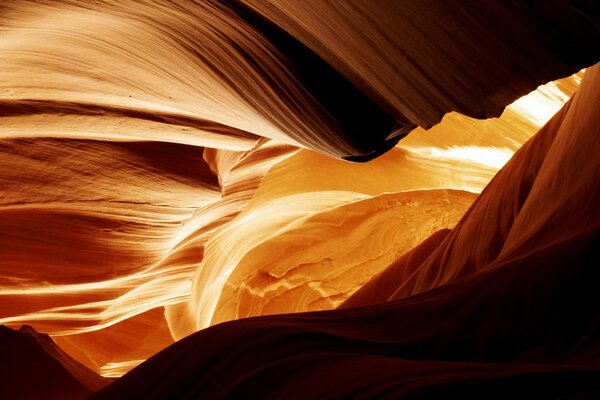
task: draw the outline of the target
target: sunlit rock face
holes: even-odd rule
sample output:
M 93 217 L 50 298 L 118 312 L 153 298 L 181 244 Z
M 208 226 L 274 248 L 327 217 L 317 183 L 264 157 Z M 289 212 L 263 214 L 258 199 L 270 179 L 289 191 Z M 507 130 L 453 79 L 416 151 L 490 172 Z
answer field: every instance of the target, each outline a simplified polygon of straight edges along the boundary
M 432 290 L 447 290 L 431 304 L 454 298 L 456 307 L 474 310 L 480 283 L 468 290 L 442 289 L 475 275 L 489 273 L 532 254 L 534 266 L 540 249 L 562 249 L 560 243 L 581 237 L 582 255 L 588 247 L 577 226 L 594 231 L 597 169 L 592 161 L 596 71 L 588 67 L 585 92 L 576 94 L 586 68 L 600 60 L 597 3 L 508 5 L 479 1 L 447 4 L 436 0 L 411 4 L 377 1 L 352 2 L 238 1 L 71 1 L 9 0 L 0 5 L 0 152 L 0 323 L 16 328 L 25 323 L 49 334 L 72 358 L 107 377 L 117 377 L 186 336 L 222 322 L 257 316 L 353 308 L 421 296 Z M 418 326 L 437 321 L 440 311 L 423 311 L 418 301 L 408 300 L 398 315 L 395 302 L 380 308 L 381 338 L 394 329 L 407 330 L 406 316 L 423 312 Z M 298 325 L 300 333 L 316 329 L 332 316 L 342 341 L 368 313 L 350 311 Z M 360 358 L 353 360 L 373 366 L 373 376 L 387 369 L 412 370 L 415 363 L 388 364 Z M 553 305 L 552 289 L 517 284 L 512 278 L 497 278 L 536 293 Z M 248 340 L 262 350 L 269 346 L 274 319 L 264 319 L 264 341 Z M 488 378 L 533 370 L 488 369 Z M 468 354 L 457 358 L 464 361 L 505 361 Z M 283 392 L 295 382 L 291 375 L 277 383 Z M 157 367 L 155 360 L 141 367 L 138 378 Z M 167 391 L 177 387 L 172 376 L 160 383 Z M 478 330 L 484 347 L 497 340 Z M 494 296 L 511 304 L 501 284 Z M 335 365 L 320 359 L 323 375 Z M 231 338 L 232 357 L 243 350 Z M 579 205 L 576 193 L 586 193 L 588 203 Z M 496 174 L 526 141 L 520 153 Z M 453 361 L 456 357 L 433 357 L 436 361 Z M 440 364 L 440 372 L 456 367 Z
M 538 258 L 547 262 L 548 255 L 560 248 L 579 245 L 579 235 L 584 246 L 593 238 L 600 224 L 600 210 L 595 202 L 598 196 L 598 160 L 593 154 L 596 143 L 595 135 L 598 119 L 597 100 L 600 96 L 600 68 L 596 66 L 586 73 L 586 83 L 534 137 L 523 145 L 517 153 L 492 180 L 462 219 L 450 233 L 438 233 L 399 259 L 380 275 L 361 288 L 343 307 L 356 306 L 409 297 L 483 271 L 496 269 L 503 265 L 526 263 L 520 259 Z M 575 270 L 579 259 L 586 254 L 573 254 L 572 264 Z M 572 263 L 567 259 L 561 258 L 549 264 Z M 519 177 L 519 184 L 506 184 L 515 177 Z
M 5 187 L 21 183 L 4 196 L 3 223 L 7 240 L 2 243 L 2 323 L 14 324 L 28 322 L 43 331 L 60 335 L 98 331 L 120 322 L 130 326 L 116 338 L 110 333 L 85 336 L 83 340 L 67 336 L 57 340 L 78 352 L 73 354 L 89 366 L 99 369 L 109 362 L 142 360 L 173 341 L 163 334 L 148 339 L 142 350 L 138 349 L 138 331 L 147 334 L 146 325 L 167 327 L 161 311 L 135 317 L 158 307 L 186 300 L 189 295 L 191 277 L 202 259 L 204 244 L 218 226 L 224 224 L 245 206 L 263 176 L 272 164 L 296 151 L 288 146 L 261 142 L 248 152 L 205 149 L 177 144 L 153 143 L 122 143 L 57 139 L 11 140 L 6 139 L 2 155 Z M 126 322 L 133 317 L 144 322 Z M 145 169 L 144 162 L 154 166 Z
M 531 140 L 526 143 L 488 185 L 454 229 L 437 232 L 355 293 L 344 305 L 352 308 L 314 313 L 287 314 L 237 320 L 207 328 L 176 343 L 96 394 L 95 398 L 162 398 L 171 393 L 184 393 L 186 397 L 213 398 L 347 398 L 355 396 L 367 398 L 504 398 L 508 396 L 552 398 L 593 398 L 600 395 L 598 362 L 600 343 L 599 241 L 600 215 L 600 166 L 597 127 L 600 122 L 600 67 L 589 69 L 577 94 Z

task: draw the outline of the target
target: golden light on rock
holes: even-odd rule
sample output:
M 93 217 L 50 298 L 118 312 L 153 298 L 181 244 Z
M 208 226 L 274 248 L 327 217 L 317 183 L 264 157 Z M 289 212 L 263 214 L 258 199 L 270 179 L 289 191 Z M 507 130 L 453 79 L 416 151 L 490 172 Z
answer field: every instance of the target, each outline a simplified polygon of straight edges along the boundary
M 594 2 L 507 5 L 499 2 L 286 1 L 78 1 L 10 0 L 0 5 L 0 326 L 1 377 L 12 383 L 0 391 L 0 397 L 29 398 L 175 398 L 179 392 L 190 398 L 289 397 L 303 387 L 306 398 L 410 396 L 421 392 L 431 397 L 492 393 L 497 382 L 507 382 L 497 393 L 508 394 L 522 379 L 523 395 L 600 395 L 593 384 L 599 377 L 597 344 L 598 298 L 593 289 L 600 222 L 598 140 L 600 11 Z M 552 382 L 541 387 L 534 374 Z

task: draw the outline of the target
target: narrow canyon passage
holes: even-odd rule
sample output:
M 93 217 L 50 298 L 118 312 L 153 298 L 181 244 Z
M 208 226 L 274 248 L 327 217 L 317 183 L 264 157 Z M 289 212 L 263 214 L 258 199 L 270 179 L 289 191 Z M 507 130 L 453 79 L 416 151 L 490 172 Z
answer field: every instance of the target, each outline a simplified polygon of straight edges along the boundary
M 598 267 L 600 79 L 600 5 L 593 1 L 529 3 L 425 0 L 418 2 L 387 1 L 195 0 L 88 1 L 8 0 L 0 4 L 0 298 L 0 397 L 5 398 L 355 398 L 592 398 L 600 396 Z

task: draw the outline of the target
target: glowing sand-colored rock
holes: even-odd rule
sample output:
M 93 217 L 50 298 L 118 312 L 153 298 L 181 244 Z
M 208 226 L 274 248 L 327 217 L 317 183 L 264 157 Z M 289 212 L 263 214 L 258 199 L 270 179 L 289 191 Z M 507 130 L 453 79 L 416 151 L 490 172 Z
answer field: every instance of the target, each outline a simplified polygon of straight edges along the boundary
M 208 151 L 207 163 L 202 161 L 202 149 L 175 145 L 168 154 L 166 144 L 159 155 L 153 152 L 158 144 L 103 144 L 95 142 L 58 142 L 46 140 L 31 144 L 27 142 L 5 148 L 5 161 L 16 159 L 21 168 L 8 168 L 6 181 L 29 181 L 36 184 L 31 188 L 24 185 L 10 193 L 15 200 L 8 197 L 2 225 L 6 231 L 3 253 L 0 293 L 3 305 L 0 322 L 15 325 L 26 321 L 45 331 L 59 336 L 95 331 L 105 328 L 156 308 L 186 300 L 190 292 L 189 278 L 202 258 L 204 243 L 216 227 L 226 222 L 242 209 L 271 165 L 297 150 L 264 141 L 250 152 Z M 104 343 L 116 342 L 102 351 L 94 340 L 57 340 L 72 349 L 88 349 L 76 357 L 90 367 L 98 367 L 118 356 L 109 352 L 128 353 L 124 349 L 137 347 L 136 334 L 119 336 L 122 343 L 114 336 Z M 171 342 L 160 339 L 153 346 L 148 342 L 144 358 Z M 40 147 L 57 158 L 43 161 L 37 157 Z M 153 323 L 158 326 L 166 324 L 160 311 L 151 315 Z M 150 176 L 161 184 L 150 190 L 144 180 Z M 215 157 L 226 160 L 219 165 L 212 163 Z M 151 158 L 154 162 L 152 168 L 143 166 Z M 218 193 L 219 183 L 223 187 L 224 195 Z M 116 168 L 113 175 L 108 165 Z M 202 176 L 208 183 L 202 186 Z
M 437 229 L 454 226 L 476 196 L 467 192 L 439 190 L 430 190 L 383 194 L 373 198 L 356 201 L 312 214 L 279 231 L 278 235 L 264 241 L 249 251 L 239 262 L 227 281 L 212 319 L 212 324 L 250 316 L 321 310 L 334 308 L 374 275 L 386 267 L 402 253 L 412 248 Z
M 597 129 L 600 123 L 600 65 L 588 70 L 577 93 L 498 173 L 452 231 L 439 231 L 405 257 L 373 281 L 377 286 L 356 293 L 353 305 L 367 307 L 308 313 L 276 315 L 235 320 L 202 330 L 172 345 L 98 393 L 92 398 L 162 398 L 178 392 L 191 397 L 320 398 L 346 398 L 358 395 L 368 398 L 439 398 L 528 397 L 596 398 L 599 394 L 600 307 L 599 271 L 600 247 L 600 165 Z M 379 303 L 377 289 L 395 290 L 387 302 Z
M 441 195 L 427 200 L 434 211 L 409 214 L 426 226 L 391 250 L 380 240 L 369 255 L 385 255 L 360 281 L 384 268 L 389 260 L 435 230 L 451 226 L 458 217 L 458 208 L 443 216 L 449 189 L 479 193 L 502 163 L 576 87 L 577 77 L 538 90 L 538 98 L 515 103 L 498 121 L 476 121 L 452 112 L 430 131 L 416 130 L 395 149 L 369 165 L 355 166 L 298 148 L 361 161 L 381 154 L 416 125 L 430 127 L 453 109 L 475 117 L 497 116 L 505 105 L 542 83 L 570 74 L 598 60 L 598 33 L 593 22 L 597 9 L 595 2 L 526 8 L 473 2 L 463 14 L 460 6 L 428 1 L 422 4 L 279 2 L 265 9 L 266 2 L 162 1 L 117 2 L 9 0 L 0 4 L 0 167 L 0 232 L 3 237 L 0 265 L 0 322 L 14 326 L 25 322 L 56 336 L 56 341 L 87 366 L 114 376 L 172 343 L 171 333 L 176 338 L 237 314 L 232 287 L 242 287 L 255 266 L 254 255 L 346 207 L 359 209 L 364 220 L 392 195 L 405 199 L 418 190 Z M 273 311 L 299 311 L 332 307 L 344 297 L 329 303 L 299 292 L 289 307 L 273 307 Z M 357 284 L 345 259 L 336 286 L 319 293 L 320 298 L 353 290 Z M 239 304 L 253 314 L 267 313 L 273 298 Z M 368 242 L 373 226 L 355 233 L 353 240 Z M 311 255 L 311 261 L 328 256 L 326 244 Z M 483 148 L 495 157 L 477 158 L 471 154 Z M 310 273 L 294 284 L 310 288 Z M 288 267 L 271 263 L 269 268 L 279 274 Z M 508 24 L 485 24 L 491 16 Z M 136 350 L 144 334 L 145 351 Z M 468 194 L 456 206 L 466 206 Z M 296 296 L 292 290 L 281 298 Z
M 596 205 L 598 173 L 599 169 L 597 157 L 590 156 L 596 152 L 595 128 L 599 122 L 596 107 L 600 93 L 600 70 L 596 66 L 589 69 L 583 79 L 585 84 L 557 114 L 529 141 L 519 151 L 489 184 L 455 228 L 441 243 L 429 248 L 431 254 L 419 264 L 410 263 L 409 254 L 399 259 L 395 264 L 410 265 L 411 273 L 407 274 L 393 265 L 377 279 L 385 280 L 387 287 L 397 287 L 393 292 L 387 291 L 389 300 L 406 298 L 475 274 L 516 262 L 525 255 L 543 253 L 579 236 L 586 236 L 600 226 L 600 211 Z M 369 296 L 382 296 L 375 289 L 384 283 L 372 282 L 348 301 L 348 306 L 373 303 Z M 506 184 L 514 176 L 520 176 L 519 186 Z

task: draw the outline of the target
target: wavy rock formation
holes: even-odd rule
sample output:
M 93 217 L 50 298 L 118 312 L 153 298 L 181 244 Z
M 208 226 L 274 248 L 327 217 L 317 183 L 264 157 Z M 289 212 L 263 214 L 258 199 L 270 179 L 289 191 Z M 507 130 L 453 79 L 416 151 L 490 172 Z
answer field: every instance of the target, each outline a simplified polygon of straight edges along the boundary
M 589 227 L 593 231 L 599 222 L 600 213 L 593 201 L 598 194 L 594 183 L 598 180 L 595 158 L 591 155 L 594 144 L 594 130 L 598 118 L 596 108 L 599 88 L 597 66 L 586 73 L 586 82 L 575 95 L 529 142 L 525 143 L 517 153 L 492 180 L 450 234 L 438 233 L 398 260 L 377 278 L 365 285 L 345 306 L 355 306 L 408 297 L 449 283 L 457 279 L 510 262 L 525 253 L 551 247 Z M 507 185 L 508 180 L 520 177 L 519 185 Z M 381 284 L 394 290 L 383 290 Z
M 2 229 L 6 232 L 2 247 L 1 322 L 7 324 L 30 322 L 38 329 L 61 335 L 96 331 L 157 308 L 187 299 L 190 291 L 189 280 L 203 256 L 203 245 L 216 227 L 227 222 L 246 205 L 263 176 L 273 163 L 293 153 L 295 149 L 262 141 L 248 153 L 206 149 L 197 148 L 175 144 L 153 143 L 111 143 L 49 139 L 27 140 L 4 140 L 2 159 L 5 173 L 1 178 L 4 187 L 21 182 L 3 196 Z M 99 354 L 106 351 L 87 341 L 78 345 L 87 348 L 87 357 L 77 358 L 94 369 L 114 360 L 114 356 Z M 161 339 L 153 346 L 150 341 L 137 359 L 144 359 L 172 342 Z M 152 313 L 151 325 L 166 325 L 162 313 Z M 134 335 L 128 341 L 129 352 L 139 346 Z M 60 340 L 61 344 L 70 341 L 66 336 Z M 122 349 L 107 350 L 123 353 Z
M 593 398 L 600 395 L 600 330 L 600 293 L 597 289 L 600 257 L 600 166 L 597 127 L 600 122 L 600 66 L 587 71 L 579 91 L 533 139 L 524 145 L 486 188 L 453 231 L 437 233 L 399 262 L 412 269 L 407 273 L 396 264 L 374 281 L 376 288 L 357 292 L 352 305 L 376 302 L 377 289 L 385 284 L 396 288 L 387 302 L 361 308 L 241 319 L 202 330 L 170 346 L 94 396 L 98 398 L 163 398 L 175 395 L 180 398 L 348 398 L 437 398 L 444 397 L 477 398 L 535 397 L 550 398 Z
M 241 0 L 248 6 L 292 34 L 333 66 L 403 124 L 430 127 L 438 123 L 445 114 L 452 110 L 475 118 L 498 116 L 506 105 L 543 83 L 571 74 L 576 69 L 593 64 L 598 58 L 597 40 L 599 35 L 596 25 L 600 11 L 597 4 L 586 2 L 571 4 L 555 2 L 531 4 L 487 3 L 474 0 L 457 3 L 448 3 L 431 0 L 415 3 L 379 0 L 359 2 L 337 0 L 325 2 L 298 2 L 283 0 Z
M 117 377 L 143 364 L 107 393 L 124 394 L 136 378 L 161 371 L 168 377 L 158 383 L 168 399 L 193 384 L 186 374 L 172 381 L 156 362 L 184 350 L 196 355 L 201 340 L 233 360 L 245 350 L 227 330 L 239 329 L 266 359 L 280 350 L 288 355 L 285 345 L 268 350 L 269 342 L 290 339 L 281 324 L 318 339 L 312 344 L 343 348 L 353 354 L 349 360 L 373 366 L 360 372 L 381 386 L 404 371 L 403 388 L 425 373 L 439 381 L 488 379 L 481 390 L 491 389 L 499 376 L 519 383 L 528 372 L 579 382 L 586 391 L 588 365 L 570 364 L 575 378 L 540 357 L 525 358 L 523 367 L 512 363 L 521 357 L 507 351 L 505 359 L 483 356 L 485 346 L 509 346 L 478 325 L 471 335 L 484 341 L 473 353 L 450 344 L 457 357 L 442 356 L 445 346 L 429 348 L 443 331 L 423 326 L 438 319 L 444 298 L 453 300 L 458 323 L 474 313 L 500 312 L 484 301 L 511 306 L 500 315 L 522 315 L 507 290 L 543 291 L 538 298 L 561 309 L 570 297 L 559 256 L 547 260 L 556 269 L 545 287 L 519 281 L 522 266 L 528 256 L 535 271 L 544 251 L 587 251 L 583 226 L 594 230 L 597 171 L 591 131 L 596 123 L 595 67 L 588 69 L 582 90 L 477 196 L 506 162 L 576 92 L 586 68 L 600 61 L 600 6 L 594 1 L 513 4 L 475 1 L 443 2 L 236 0 L 144 0 L 129 2 L 114 0 L 4 0 L 0 6 L 0 313 L 0 323 L 14 328 L 26 323 L 51 336 L 72 358 L 106 377 Z M 372 305 L 390 303 L 356 312 L 277 317 L 222 325 L 175 344 L 177 340 L 221 322 L 249 317 Z M 284 377 L 286 360 L 269 366 L 256 360 L 230 374 L 278 369 L 273 390 L 291 390 L 295 374 Z M 316 356 L 315 374 L 338 369 L 327 352 Z M 477 291 L 491 272 L 503 283 L 488 293 Z M 525 337 L 549 315 L 529 305 L 539 318 L 522 328 Z M 356 338 L 382 350 L 376 354 L 353 349 Z M 209 398 L 217 388 L 198 381 L 197 389 Z M 213 371 L 197 370 L 208 377 L 229 367 L 226 359 Z M 414 353 L 394 350 L 399 342 L 415 345 Z M 246 389 L 229 381 L 222 394 Z M 338 393 L 351 393 L 362 381 L 358 378 Z M 224 332 L 222 342 L 207 339 L 213 332 Z M 311 340 L 298 344 L 310 358 Z M 362 322 L 372 333 L 354 335 Z M 247 323 L 261 325 L 259 339 Z M 142 362 L 165 348 L 170 350 L 146 363 Z M 468 340 L 451 328 L 457 342 Z M 423 314 L 409 327 L 412 313 Z M 395 328 L 406 333 L 392 338 Z
M 22 137 L 35 135 L 112 140 L 158 140 L 240 150 L 249 148 L 259 135 L 293 142 L 339 157 L 359 158 L 379 155 L 416 126 L 431 127 L 451 110 L 478 117 L 498 116 L 505 106 L 541 84 L 573 73 L 594 63 L 600 56 L 596 43 L 600 40 L 595 19 L 600 12 L 595 2 L 518 5 L 489 4 L 473 1 L 449 6 L 432 0 L 421 4 L 377 2 L 298 2 L 178 1 L 172 4 L 149 0 L 134 3 L 69 1 L 11 0 L 3 4 L 0 16 L 3 27 L 2 58 L 2 135 Z M 472 57 L 487 48 L 486 56 Z

